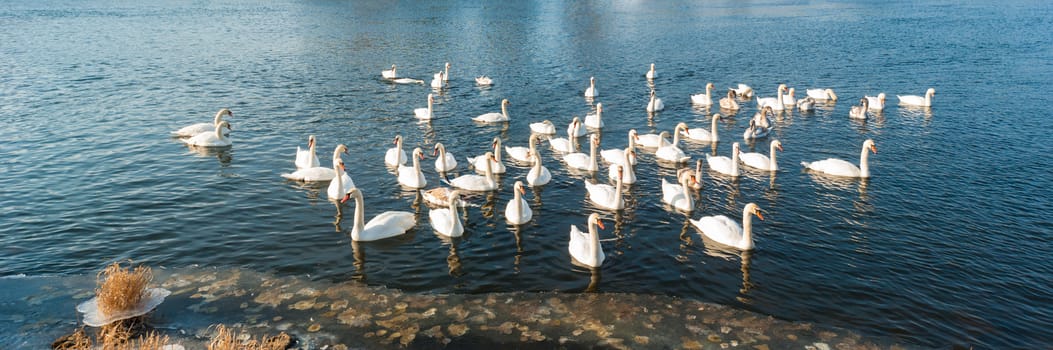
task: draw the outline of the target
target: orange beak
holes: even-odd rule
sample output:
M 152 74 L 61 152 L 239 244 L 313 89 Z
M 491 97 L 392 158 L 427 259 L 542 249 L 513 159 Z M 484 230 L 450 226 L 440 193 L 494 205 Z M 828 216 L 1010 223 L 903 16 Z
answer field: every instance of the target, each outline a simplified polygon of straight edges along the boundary
M 433 156 L 437 156 L 439 152 L 438 148 L 436 147 L 437 148 L 433 148 Z
M 783 149 L 781 145 L 782 144 L 777 144 L 776 146 L 779 151 L 783 151 Z
M 605 229 L 605 227 L 602 221 L 598 219 L 596 222 L 597 226 L 601 229 Z
M 876 146 L 877 145 L 872 145 L 870 148 L 873 153 L 875 154 L 877 153 Z
M 763 221 L 764 219 L 764 218 L 761 212 L 759 211 L 755 211 L 756 216 L 757 215 L 759 219 Z
M 340 203 L 344 203 L 350 199 L 350 194 L 348 193 L 341 199 Z
M 525 195 L 525 190 L 521 187 L 519 187 L 518 190 L 521 194 Z

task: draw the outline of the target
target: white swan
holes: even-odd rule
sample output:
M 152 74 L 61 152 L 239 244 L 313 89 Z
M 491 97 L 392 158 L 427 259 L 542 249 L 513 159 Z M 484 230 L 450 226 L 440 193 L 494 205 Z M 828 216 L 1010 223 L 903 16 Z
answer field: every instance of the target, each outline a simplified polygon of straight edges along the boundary
M 329 199 L 335 201 L 344 197 L 347 192 L 356 187 L 352 179 L 346 171 L 346 167 L 340 156 L 343 153 L 347 153 L 347 147 L 341 143 L 334 151 L 333 159 L 334 165 L 333 171 L 334 175 L 327 188 L 327 195 Z M 335 165 L 339 162 L 339 167 Z
M 739 83 L 736 88 L 730 88 L 728 89 L 734 92 L 733 98 L 735 96 L 741 96 L 742 98 L 749 99 L 753 97 L 754 90 L 748 85 Z
M 429 212 L 429 219 L 433 229 L 444 236 L 451 237 L 459 237 L 463 235 L 464 230 L 458 210 L 461 202 L 459 191 L 453 190 L 447 194 L 447 200 L 441 208 L 431 209 Z
M 691 159 L 679 147 L 679 134 L 678 129 L 673 131 L 678 134 L 675 134 L 673 139 L 673 143 L 664 143 L 665 137 L 669 134 L 665 130 L 661 133 L 659 138 L 662 143 L 655 152 L 655 155 L 658 160 L 679 163 L 686 162 Z M 686 124 L 684 126 L 686 129 Z
M 650 93 L 650 98 L 648 103 L 646 107 L 646 112 L 656 112 L 664 110 L 664 104 L 662 99 L 656 97 L 656 93 L 653 88 Z
M 711 142 L 718 141 L 718 122 L 722 117 L 718 114 L 712 114 L 711 128 L 708 132 L 703 128 L 689 129 L 686 123 L 681 122 L 677 125 L 677 129 L 682 130 L 681 134 L 690 140 L 702 142 Z
M 224 128 L 231 129 L 230 123 L 226 121 L 221 121 L 220 123 L 214 126 L 214 132 L 210 132 L 200 133 L 189 138 L 183 140 L 184 143 L 191 146 L 206 147 L 228 147 L 232 145 L 231 139 L 225 135 L 222 129 Z
M 502 161 L 501 152 L 501 141 L 499 137 L 494 137 L 491 146 L 492 151 L 488 152 L 494 157 L 479 156 L 475 157 L 467 157 L 468 161 L 475 169 L 477 173 L 483 172 L 484 164 L 490 164 L 493 174 L 502 174 L 506 172 L 506 168 Z
M 935 93 L 935 88 L 929 88 L 926 92 L 924 97 L 915 95 L 905 95 L 903 96 L 897 95 L 898 100 L 900 105 L 918 106 L 925 107 L 931 107 L 932 99 Z
M 818 172 L 836 176 L 866 178 L 870 177 L 868 162 L 868 150 L 876 154 L 877 152 L 875 143 L 871 138 L 864 141 L 860 157 L 860 164 L 858 168 L 852 163 L 840 159 L 830 158 L 824 160 L 812 162 L 804 162 L 800 163 L 806 168 Z
M 533 133 L 542 134 L 556 134 L 556 130 L 554 124 L 549 120 L 543 120 L 542 122 L 538 122 L 529 124 L 530 128 Z
M 431 207 L 445 207 L 449 205 L 450 195 L 458 191 L 447 187 L 438 187 L 427 190 L 419 190 L 425 203 Z M 457 206 L 461 207 L 465 207 L 469 204 L 462 199 L 458 198 Z
M 795 92 L 795 88 L 791 87 L 788 90 L 787 94 L 783 95 L 782 102 L 784 106 L 791 106 L 791 107 L 796 105 Z
M 805 98 L 798 100 L 796 105 L 798 109 L 805 112 L 814 109 L 815 103 L 816 105 L 816 100 L 810 96 L 805 97 Z
M 590 153 L 587 155 L 583 153 L 572 153 L 564 155 L 564 160 L 569 168 L 591 172 L 598 171 L 598 158 L 597 151 L 600 141 L 599 137 L 595 134 L 591 134 L 590 137 Z
M 484 86 L 489 86 L 493 84 L 493 79 L 487 76 L 480 76 L 475 78 L 475 81 L 477 85 Z
M 612 210 L 619 210 L 624 208 L 624 202 L 622 196 L 622 184 L 623 186 L 622 174 L 624 170 L 621 164 L 611 165 L 616 168 L 618 175 L 615 180 L 615 185 L 613 186 L 606 184 L 593 184 L 586 180 L 585 185 L 590 201 L 602 208 Z
M 573 117 L 573 118 L 570 124 L 568 124 L 567 132 L 570 137 L 579 137 L 583 136 L 587 134 L 587 129 L 583 127 L 581 121 L 579 117 Z
M 868 101 L 867 108 L 871 110 L 880 111 L 884 109 L 886 99 L 886 95 L 882 92 L 875 96 L 864 96 Z
M 689 169 L 684 169 L 684 171 L 678 171 L 678 179 L 683 182 L 683 177 L 693 176 L 695 181 L 689 181 L 688 184 L 689 188 L 696 190 L 700 190 L 702 187 L 702 166 L 703 160 L 699 158 L 696 162 L 696 167 L 694 173 L 691 173 Z
M 424 120 L 429 120 L 433 118 L 433 109 L 434 95 L 429 93 L 427 97 L 427 108 L 418 108 L 414 109 L 414 113 L 416 118 Z
M 551 181 L 551 174 L 549 170 L 542 165 L 541 155 L 536 152 L 532 152 L 531 156 L 534 160 L 533 165 L 527 175 L 527 183 L 531 186 L 541 186 L 546 184 Z
M 765 106 L 755 113 L 752 120 L 758 127 L 769 129 L 772 127 L 772 119 L 775 115 L 774 109 L 769 106 Z
M 761 127 L 757 125 L 756 120 L 751 119 L 748 127 L 744 132 L 743 137 L 745 141 L 749 141 L 761 138 L 767 137 L 771 130 L 771 127 L 767 128 Z
M 697 94 L 691 95 L 691 100 L 693 104 L 700 106 L 711 106 L 713 103 L 711 94 L 714 87 L 714 83 L 707 83 L 705 87 L 706 92 L 703 94 Z
M 635 153 L 636 145 L 636 140 L 639 138 L 635 129 L 631 129 L 628 133 L 628 147 L 624 149 L 617 149 L 619 148 L 603 150 L 600 153 L 602 159 L 607 163 L 612 164 L 635 165 L 637 161 Z M 629 159 L 630 163 L 621 163 L 624 161 L 626 152 L 633 152 Z
M 712 156 L 707 153 L 706 155 L 706 159 L 710 169 L 729 176 L 736 177 L 740 175 L 738 164 L 739 162 L 739 142 L 732 143 L 732 156 L 731 158 L 723 156 Z
M 627 148 L 622 152 L 623 156 L 623 161 L 618 163 L 612 163 L 609 169 L 608 176 L 611 181 L 617 181 L 620 175 L 623 184 L 634 184 L 637 180 L 633 166 L 626 165 L 635 158 L 635 152 L 629 148 Z M 614 165 L 621 165 L 622 167 L 617 167 Z
M 390 70 L 382 70 L 381 74 L 383 79 L 395 79 L 397 78 L 397 74 L 396 65 L 394 64 L 393 63 Z
M 342 202 L 346 202 L 349 198 L 354 198 L 356 205 L 354 215 L 354 224 L 351 234 L 353 241 L 373 241 L 393 237 L 403 234 L 416 225 L 414 214 L 409 212 L 401 211 L 387 211 L 380 214 L 371 219 L 368 223 L 363 223 L 364 219 L 364 203 L 361 190 L 356 187 L 347 192 Z
M 663 176 L 662 183 L 663 202 L 678 210 L 688 212 L 694 211 L 694 201 L 689 190 L 692 184 L 698 181 L 693 176 L 689 174 L 685 176 L 678 175 L 678 183 L 674 183 L 668 182 Z M 681 169 L 678 174 L 685 172 L 690 173 L 690 169 Z
M 424 81 L 422 80 L 410 78 L 395 78 L 397 79 L 392 79 L 391 82 L 398 84 L 424 84 Z
M 864 97 L 860 101 L 860 105 L 855 105 L 851 106 L 849 113 L 849 117 L 853 119 L 868 119 L 867 111 L 868 112 L 869 99 Z
M 394 167 L 402 165 L 405 165 L 408 157 L 402 149 L 403 141 L 401 135 L 396 135 L 394 141 L 395 147 L 390 148 L 386 151 L 385 158 L 385 164 L 390 167 Z
M 742 226 L 726 216 L 722 215 L 712 216 L 704 216 L 697 220 L 689 220 L 703 235 L 721 244 L 743 250 L 750 250 L 754 248 L 752 233 L 751 215 L 756 215 L 760 220 L 764 220 L 759 207 L 753 203 L 748 203 L 743 210 Z
M 585 90 L 584 95 L 585 97 L 590 98 L 594 98 L 598 96 L 598 91 L 595 86 L 595 79 L 594 77 L 590 77 L 590 83 L 589 87 Z
M 530 135 L 528 142 L 528 147 L 516 146 L 505 146 L 505 151 L 514 161 L 526 164 L 531 164 L 534 160 L 531 154 L 536 152 L 536 145 L 537 135 Z
M 433 156 L 437 156 L 435 163 L 435 168 L 437 172 L 449 172 L 456 168 L 458 164 L 453 154 L 447 153 L 445 146 L 441 143 L 436 143 L 433 148 Z
M 226 116 L 233 117 L 233 113 L 229 109 L 223 108 L 215 114 L 213 123 L 197 123 L 186 126 L 176 131 L 172 132 L 172 135 L 178 137 L 191 137 L 201 133 L 214 131 L 215 127 L 223 121 L 221 117 Z
M 444 85 L 448 85 L 449 75 L 450 77 L 449 70 L 451 66 L 449 62 L 445 62 L 444 67 L 442 78 Z
M 426 187 L 427 181 L 421 170 L 420 162 L 424 157 L 422 149 L 418 147 L 412 151 L 412 166 L 398 166 L 397 176 L 399 184 L 405 187 L 416 189 Z
M 784 97 L 784 93 L 787 88 L 785 84 L 780 84 L 777 89 L 776 97 L 767 97 L 765 98 L 757 97 L 757 107 L 762 108 L 766 106 L 770 106 L 773 110 L 780 111 L 784 109 L 783 99 Z
M 656 149 L 662 145 L 668 143 L 661 134 L 647 133 L 649 134 L 637 135 L 636 143 L 640 146 L 647 148 L 654 148 Z M 668 135 L 668 132 L 664 132 L 663 131 L 664 135 Z
M 586 266 L 596 268 L 601 266 L 606 258 L 600 243 L 597 227 L 604 230 L 605 228 L 598 214 L 593 213 L 588 216 L 588 233 L 581 232 L 576 225 L 571 225 L 570 234 L 570 238 L 568 246 L 568 250 L 573 260 Z
M 577 138 L 571 135 L 575 132 L 568 130 L 568 138 L 553 138 L 549 140 L 550 147 L 554 150 L 558 152 L 565 153 L 569 153 L 576 152 L 577 146 Z M 574 127 L 574 131 L 581 127 L 580 123 L 571 122 L 573 127 Z
M 733 90 L 729 90 L 726 97 L 720 99 L 719 104 L 720 108 L 730 110 L 738 110 L 740 107 L 736 99 L 736 92 Z
M 761 170 L 774 171 L 778 170 L 777 161 L 776 150 L 783 151 L 780 140 L 772 140 L 770 144 L 770 152 L 769 150 L 770 157 L 756 152 L 743 152 L 738 156 L 744 165 Z
M 441 89 L 445 87 L 446 82 L 444 77 L 444 73 L 441 71 L 434 75 L 432 81 L 431 79 L 430 86 L 434 89 Z
M 590 113 L 585 116 L 584 125 L 589 128 L 598 129 L 603 128 L 605 125 L 602 119 L 602 115 L 603 109 L 602 103 L 596 103 L 596 113 Z
M 341 144 L 337 146 L 333 153 L 332 162 L 332 168 L 327 168 L 318 166 L 307 168 L 298 169 L 292 173 L 281 174 L 282 177 L 290 180 L 311 182 L 326 181 L 330 181 L 345 168 L 340 156 L 341 153 L 347 153 L 347 147 Z M 346 192 L 339 192 L 333 196 L 341 196 Z
M 825 101 L 827 100 L 836 101 L 838 98 L 832 89 L 827 88 L 827 89 L 818 88 L 816 89 L 807 89 L 806 92 L 807 96 L 819 101 Z
M 492 123 L 505 122 L 509 121 L 509 116 L 507 111 L 507 107 L 510 103 L 508 99 L 503 99 L 501 103 L 501 113 L 492 112 L 483 114 L 476 117 L 472 118 L 473 121 L 485 123 Z
M 513 187 L 514 198 L 507 203 L 505 210 L 505 217 L 508 222 L 514 225 L 519 225 L 528 222 L 532 219 L 532 211 L 527 202 L 521 197 L 525 193 L 522 181 L 516 181 Z
M 309 135 L 307 149 L 301 149 L 298 145 L 294 163 L 297 169 L 301 169 L 317 167 L 319 166 L 319 160 L 316 154 L 316 139 L 314 135 Z
M 472 191 L 491 191 L 497 189 L 498 186 L 494 177 L 492 169 L 491 162 L 484 162 L 483 167 L 484 175 L 469 174 L 460 176 L 449 181 L 451 186 L 462 189 Z M 492 152 L 487 152 L 483 157 L 493 160 L 494 156 Z
M 645 74 L 646 79 L 651 80 L 655 79 L 657 76 L 654 63 L 650 63 L 650 68 Z

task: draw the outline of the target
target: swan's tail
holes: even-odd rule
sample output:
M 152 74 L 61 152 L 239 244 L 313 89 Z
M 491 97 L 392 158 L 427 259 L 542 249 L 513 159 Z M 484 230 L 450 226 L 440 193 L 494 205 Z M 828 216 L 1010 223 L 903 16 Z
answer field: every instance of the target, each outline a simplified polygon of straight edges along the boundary
M 807 169 L 810 169 L 810 164 L 811 163 L 802 161 L 801 164 L 801 165 Z

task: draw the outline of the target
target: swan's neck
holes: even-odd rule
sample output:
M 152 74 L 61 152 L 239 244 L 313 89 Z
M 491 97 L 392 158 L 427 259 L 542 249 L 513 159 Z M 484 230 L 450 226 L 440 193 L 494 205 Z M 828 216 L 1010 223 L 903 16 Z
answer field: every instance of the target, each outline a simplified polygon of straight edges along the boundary
M 214 118 L 214 125 L 218 125 L 217 126 L 222 122 L 222 117 L 224 114 L 224 112 L 222 110 L 218 112 L 217 113 Z
M 447 166 L 446 151 L 444 146 L 440 147 L 439 148 L 439 153 L 440 161 L 444 170 L 447 169 Z
M 217 139 L 221 140 L 225 140 L 225 137 L 222 131 L 223 126 L 218 124 L 217 124 L 215 128 L 215 135 Z
M 488 183 L 491 187 L 496 187 L 496 181 L 493 173 L 491 161 L 488 158 L 485 164 L 484 173 L 484 174 Z
M 588 225 L 588 229 L 590 238 L 590 242 L 589 253 L 593 260 L 598 263 L 600 258 L 600 246 L 599 235 L 594 221 L 590 220 Z
M 635 151 L 636 147 L 635 135 L 629 135 L 628 140 L 628 148 L 631 150 Z
M 500 139 L 497 139 L 494 144 L 494 148 L 493 149 L 496 162 L 500 163 L 502 159 L 502 155 L 501 144 Z M 489 158 L 488 161 L 489 163 Z
M 505 118 L 509 118 L 507 111 L 507 104 L 502 103 L 502 114 Z
M 589 162 L 590 160 L 589 169 L 591 171 L 598 171 L 597 149 L 598 147 L 597 142 L 593 142 L 590 138 L 590 157 Z
M 333 164 L 333 168 L 336 175 L 334 181 L 336 181 L 337 186 L 341 192 L 343 191 L 342 170 L 339 163 L 339 157 L 334 155 Z
M 731 171 L 732 175 L 737 176 L 739 173 L 739 150 L 737 147 L 733 147 L 732 162 L 732 166 Z
M 620 173 L 615 182 L 616 189 L 613 200 L 615 201 L 615 207 L 620 210 L 622 206 L 623 184 L 623 177 Z M 628 164 L 622 166 L 623 171 L 624 173 L 626 167 L 628 167 Z M 590 226 L 590 230 L 592 229 Z
M 531 137 L 529 140 L 528 147 L 529 145 L 529 151 L 531 155 L 535 154 L 536 152 L 536 141 L 534 137 Z
M 522 195 L 518 187 L 513 187 L 514 197 L 512 202 L 513 208 L 516 214 L 521 218 L 523 215 L 523 209 L 522 202 L 523 204 Z
M 868 162 L 869 153 L 868 152 L 868 148 L 864 146 L 861 152 L 860 159 L 860 177 L 867 178 L 870 176 Z
M 448 201 L 448 206 L 451 213 L 451 218 L 453 225 L 453 230 L 450 232 L 458 232 L 463 230 L 463 228 L 458 211 L 458 207 L 456 203 L 457 197 L 451 195 Z
M 752 225 L 751 214 L 748 209 L 744 209 L 742 220 L 743 228 L 743 234 L 741 239 L 738 245 L 740 249 L 741 248 L 749 248 L 753 246 L 752 233 Z
M 399 166 L 402 164 L 402 160 L 401 156 L 402 152 L 402 140 L 403 139 L 399 138 L 396 143 L 396 150 L 397 148 L 396 154 L 395 167 Z
M 718 120 L 715 116 L 711 124 L 711 141 L 715 141 L 718 140 Z
M 427 106 L 428 110 L 428 116 L 430 117 L 433 111 L 433 99 L 429 97 Z
M 364 201 L 362 196 L 360 192 L 354 191 L 353 196 L 355 201 L 354 222 L 351 234 L 354 241 L 359 240 L 361 232 L 364 231 Z
M 702 177 L 702 161 L 700 160 L 696 162 L 696 167 L 695 171 L 696 181 Z
M 676 130 L 674 130 L 673 137 L 672 145 L 678 147 L 680 139 L 680 135 L 681 133 Z
M 413 157 L 412 156 L 413 161 L 414 177 L 419 181 L 421 176 L 423 176 L 422 171 L 421 173 L 420 159 L 415 153 Z
M 777 152 L 776 145 L 774 144 L 773 143 L 770 147 L 769 166 L 769 170 L 777 170 Z
M 705 95 L 707 100 L 711 100 L 712 96 L 711 95 L 712 87 L 708 85 L 706 87 L 706 93 Z
M 686 199 L 688 204 L 692 204 L 693 200 L 691 194 L 689 190 L 691 183 L 691 176 L 683 176 L 680 181 L 681 186 L 682 194 Z

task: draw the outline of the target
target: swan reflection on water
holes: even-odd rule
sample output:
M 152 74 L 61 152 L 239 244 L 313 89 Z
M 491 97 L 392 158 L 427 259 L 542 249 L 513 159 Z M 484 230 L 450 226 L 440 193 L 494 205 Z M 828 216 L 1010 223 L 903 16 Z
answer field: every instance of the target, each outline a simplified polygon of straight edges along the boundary
M 199 157 L 215 157 L 223 167 L 229 166 L 232 160 L 232 146 L 218 147 L 210 147 L 187 145 L 189 152 Z

